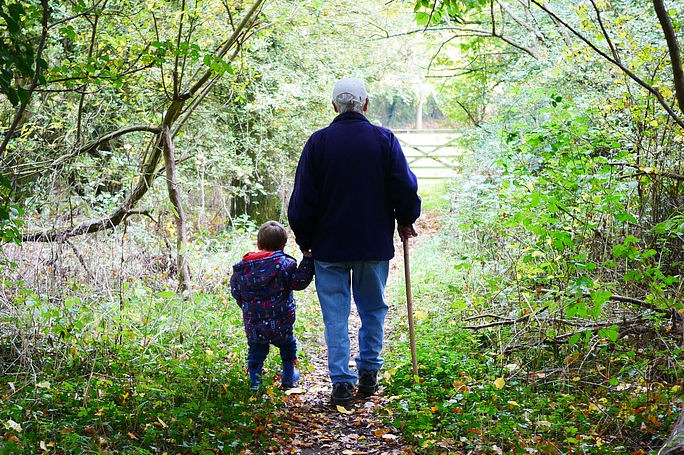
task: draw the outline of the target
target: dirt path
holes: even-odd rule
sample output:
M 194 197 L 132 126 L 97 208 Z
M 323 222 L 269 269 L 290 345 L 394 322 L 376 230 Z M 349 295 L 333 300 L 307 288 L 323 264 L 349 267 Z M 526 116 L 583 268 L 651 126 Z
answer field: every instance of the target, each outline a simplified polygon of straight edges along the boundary
M 316 344 L 316 350 L 309 353 L 310 363 L 314 368 L 312 372 L 303 374 L 299 386 L 284 397 L 285 407 L 278 412 L 276 420 L 265 427 L 265 434 L 273 435 L 270 446 L 266 448 L 265 453 L 274 454 L 327 454 L 331 455 L 394 454 L 414 454 L 414 449 L 405 442 L 395 428 L 386 425 L 379 419 L 377 411 L 388 405 L 388 397 L 384 396 L 382 386 L 377 394 L 369 399 L 358 397 L 344 413 L 330 404 L 331 385 L 328 375 L 325 341 L 321 332 Z M 428 214 L 416 225 L 421 237 L 411 242 L 411 250 L 417 247 L 422 239 L 428 238 L 438 230 L 436 217 Z M 391 262 L 390 287 L 403 279 L 402 246 L 397 242 L 395 259 Z M 405 318 L 405 306 L 396 304 L 391 306 L 387 317 L 386 332 L 391 331 L 398 321 Z M 360 322 L 353 304 L 349 331 L 352 344 L 352 360 L 358 352 L 357 337 Z

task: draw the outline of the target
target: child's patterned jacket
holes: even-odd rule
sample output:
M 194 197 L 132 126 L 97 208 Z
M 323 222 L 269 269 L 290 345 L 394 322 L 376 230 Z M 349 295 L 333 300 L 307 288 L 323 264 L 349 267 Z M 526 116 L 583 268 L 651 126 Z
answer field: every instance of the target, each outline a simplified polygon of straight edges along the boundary
M 279 250 L 272 252 L 247 253 L 242 260 L 233 266 L 233 273 L 230 280 L 231 293 L 242 310 L 246 335 L 249 341 L 264 343 L 272 342 L 291 335 L 295 317 L 295 303 L 292 291 L 305 289 L 311 282 L 314 272 L 313 258 L 304 258 L 298 268 L 296 260 Z

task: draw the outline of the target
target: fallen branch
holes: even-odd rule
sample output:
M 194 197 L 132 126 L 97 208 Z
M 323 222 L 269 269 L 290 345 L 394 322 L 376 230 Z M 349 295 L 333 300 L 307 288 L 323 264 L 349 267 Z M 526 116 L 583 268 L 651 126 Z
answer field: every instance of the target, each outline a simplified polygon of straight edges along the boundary
M 633 332 L 630 329 L 637 326 L 642 322 L 642 318 L 636 318 L 628 321 L 607 321 L 586 326 L 574 331 L 565 333 L 552 338 L 545 338 L 527 343 L 523 343 L 506 347 L 504 351 L 507 354 L 516 350 L 548 344 L 565 344 L 569 338 L 588 332 L 595 334 L 603 329 L 618 325 L 620 329 L 619 336 L 621 337 Z
M 480 314 L 468 317 L 463 319 L 463 321 L 468 321 L 485 318 L 490 317 L 488 318 L 493 318 L 501 320 L 511 320 L 510 318 L 504 317 L 499 315 L 488 313 L 484 314 Z
M 463 329 L 478 330 L 494 327 L 496 326 L 513 325 L 523 322 L 530 318 L 531 316 L 539 314 L 545 311 L 549 306 L 545 306 L 537 312 L 531 313 L 516 319 L 506 319 L 476 326 L 464 326 Z
M 658 312 L 662 313 L 666 313 L 669 311 L 666 309 L 662 309 L 650 304 L 643 300 L 637 298 L 613 294 L 607 299 L 614 301 L 628 303 L 652 310 Z M 542 288 L 537 291 L 543 293 L 548 293 L 557 294 L 564 293 L 564 291 Z M 591 298 L 591 294 L 586 292 L 581 295 L 586 298 Z

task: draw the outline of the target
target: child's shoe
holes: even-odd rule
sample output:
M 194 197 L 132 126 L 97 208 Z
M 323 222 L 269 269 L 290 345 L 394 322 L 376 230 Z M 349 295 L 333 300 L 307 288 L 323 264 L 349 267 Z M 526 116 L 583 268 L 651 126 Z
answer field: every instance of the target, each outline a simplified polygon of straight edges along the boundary
M 281 384 L 284 389 L 288 389 L 293 388 L 300 377 L 300 372 L 295 366 L 295 360 L 290 362 L 282 362 L 282 367 Z
M 262 372 L 263 374 L 263 364 L 254 369 L 248 369 L 251 383 L 250 388 L 253 391 L 257 391 L 263 382 Z

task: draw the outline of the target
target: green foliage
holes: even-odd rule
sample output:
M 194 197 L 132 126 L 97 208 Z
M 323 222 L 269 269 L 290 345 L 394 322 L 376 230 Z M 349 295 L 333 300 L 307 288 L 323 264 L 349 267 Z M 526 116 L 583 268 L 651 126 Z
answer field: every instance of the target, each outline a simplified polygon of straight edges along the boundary
M 0 92 L 6 96 L 12 105 L 17 105 L 28 101 L 29 93 L 26 86 L 30 85 L 26 81 L 32 79 L 35 73 L 35 51 L 33 47 L 31 33 L 40 20 L 42 14 L 40 4 L 22 0 L 9 2 L 2 0 L 0 4 L 0 44 Z M 37 63 L 43 68 L 47 68 L 47 62 L 41 58 Z M 44 82 L 45 78 L 41 76 L 40 81 Z
M 609 326 L 598 331 L 598 338 L 591 338 L 594 348 L 587 350 L 584 343 L 573 345 L 538 345 L 522 351 L 503 349 L 518 344 L 523 338 L 524 328 L 505 325 L 489 330 L 467 331 L 462 326 L 473 322 L 458 322 L 473 311 L 477 314 L 508 309 L 508 316 L 515 317 L 516 308 L 501 306 L 507 288 L 488 275 L 489 263 L 484 257 L 465 256 L 461 251 L 473 251 L 463 242 L 471 233 L 452 229 L 447 215 L 444 235 L 431 241 L 424 241 L 411 257 L 420 381 L 415 383 L 408 354 L 407 328 L 404 323 L 393 328 L 392 347 L 383 381 L 391 405 L 383 413 L 386 420 L 401 430 L 405 437 L 423 453 L 439 453 L 470 449 L 478 453 L 616 453 L 625 454 L 656 449 L 666 436 L 666 429 L 677 419 L 681 398 L 681 379 L 678 373 L 683 359 L 681 347 L 660 348 L 657 343 L 646 341 L 637 350 L 648 350 L 661 362 L 669 358 L 668 364 L 651 370 L 653 361 L 645 358 L 623 338 L 618 340 L 618 326 Z M 606 303 L 606 293 L 594 292 L 591 299 L 597 305 Z M 461 187 L 458 193 L 466 205 L 472 197 Z M 398 288 L 394 300 L 402 299 Z M 585 340 L 585 332 L 577 335 Z
M 12 189 L 12 185 L 10 181 L 0 173 L 0 245 L 3 243 L 12 243 L 21 244 L 21 235 L 20 228 L 24 224 L 19 218 L 23 214 L 23 210 L 17 205 L 11 203 Z
M 55 340 L 38 348 L 32 358 L 43 363 L 40 373 L 35 377 L 7 373 L 0 380 L 0 422 L 16 422 L 0 445 L 4 453 L 23 453 L 37 451 L 42 443 L 50 450 L 71 453 L 107 451 L 145 453 L 164 451 L 203 453 L 207 451 L 235 451 L 245 447 L 254 447 L 267 440 L 262 431 L 278 402 L 272 388 L 264 396 L 255 396 L 249 391 L 245 373 L 241 315 L 222 295 L 194 295 L 191 311 L 183 310 L 183 301 L 171 291 L 154 292 L 142 285 L 127 290 L 124 310 L 112 318 L 103 316 L 107 302 L 87 301 L 68 296 L 60 305 L 52 304 L 29 290 L 22 290 L 16 303 L 40 322 L 41 332 L 38 339 Z M 7 355 L 10 341 L 3 338 L 0 342 L 0 357 Z M 19 314 L 15 323 L 21 327 L 25 318 Z

